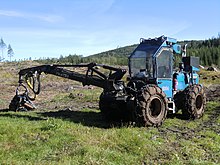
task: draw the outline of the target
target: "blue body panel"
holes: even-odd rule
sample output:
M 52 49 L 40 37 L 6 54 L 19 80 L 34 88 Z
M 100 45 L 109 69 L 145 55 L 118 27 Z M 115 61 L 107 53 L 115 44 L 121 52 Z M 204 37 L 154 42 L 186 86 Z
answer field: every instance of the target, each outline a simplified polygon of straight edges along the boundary
M 200 70 L 200 69 L 193 66 L 192 67 L 192 71 L 199 72 Z
M 172 98 L 173 95 L 172 90 L 172 79 L 157 79 L 158 86 L 163 90 L 167 97 L 168 98 Z
M 165 37 L 166 41 L 173 43 L 177 43 L 177 40 L 173 38 L 167 37 Z
M 181 52 L 181 46 L 178 44 L 174 44 L 173 47 L 174 52 L 178 54 L 182 53 Z
M 188 76 L 186 72 L 185 74 L 181 72 L 179 74 L 178 72 L 177 79 L 178 84 L 177 86 L 177 90 L 183 90 L 190 84 L 199 84 L 199 75 L 197 73 L 193 73 L 193 78 L 191 81 L 189 74 Z
M 177 80 L 178 84 L 177 86 L 177 90 L 184 90 L 188 85 L 189 84 L 185 84 L 187 83 L 185 82 L 190 80 L 185 80 L 185 75 L 183 73 L 179 73 L 177 76 Z
M 193 84 L 199 84 L 199 75 L 197 73 L 193 73 Z

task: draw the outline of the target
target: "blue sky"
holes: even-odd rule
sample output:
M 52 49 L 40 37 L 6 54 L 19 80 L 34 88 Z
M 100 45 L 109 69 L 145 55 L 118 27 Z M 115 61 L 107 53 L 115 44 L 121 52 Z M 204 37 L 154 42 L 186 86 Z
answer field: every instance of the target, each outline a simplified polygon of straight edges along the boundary
M 135 44 L 139 42 L 139 38 L 152 38 L 164 35 L 175 38 L 178 40 L 207 39 L 216 36 L 220 33 L 220 0 L 187 0 L 183 1 L 171 0 L 156 0 L 152 1 L 144 0 L 39 0 L 35 1 L 27 0 L 1 0 L 0 11 L 0 37 L 2 37 L 6 44 L 11 44 L 15 54 L 13 59 L 22 59 L 32 57 L 32 59 L 43 57 L 60 57 L 60 55 L 66 56 L 70 54 L 74 54 L 86 56 L 124 46 Z

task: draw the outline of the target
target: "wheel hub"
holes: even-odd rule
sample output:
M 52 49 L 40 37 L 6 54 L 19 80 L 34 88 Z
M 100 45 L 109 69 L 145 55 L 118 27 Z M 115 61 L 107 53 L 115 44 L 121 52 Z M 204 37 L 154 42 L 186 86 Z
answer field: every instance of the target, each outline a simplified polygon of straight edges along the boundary
M 203 104 L 203 100 L 201 95 L 198 95 L 196 98 L 196 107 L 199 111 L 201 109 Z
M 161 111 L 162 104 L 160 99 L 158 98 L 153 98 L 151 102 L 150 107 L 151 116 L 156 117 L 159 115 L 160 115 Z

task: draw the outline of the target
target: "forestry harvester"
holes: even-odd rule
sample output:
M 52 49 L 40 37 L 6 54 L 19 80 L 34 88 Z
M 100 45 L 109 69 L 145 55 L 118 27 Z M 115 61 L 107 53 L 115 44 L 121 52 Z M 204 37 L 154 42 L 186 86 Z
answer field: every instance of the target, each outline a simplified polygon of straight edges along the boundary
M 186 45 L 182 49 L 175 39 L 163 36 L 152 39 L 141 39 L 140 43 L 129 57 L 129 75 L 126 83 L 120 79 L 125 75 L 126 70 L 110 66 L 93 63 L 74 65 L 43 65 L 20 70 L 19 75 L 19 85 L 16 91 L 16 94 L 9 105 L 9 109 L 15 111 L 34 109 L 34 105 L 32 102 L 40 92 L 41 88 L 40 78 L 41 73 L 52 74 L 61 77 L 81 82 L 84 85 L 93 85 L 103 88 L 103 91 L 100 96 L 99 107 L 102 114 L 109 120 L 131 121 L 144 126 L 160 126 L 169 112 L 175 114 L 180 108 L 184 117 L 194 119 L 199 118 L 203 115 L 206 103 L 206 99 L 203 87 L 199 82 L 199 77 L 197 73 L 199 70 L 199 57 L 186 56 Z M 174 69 L 174 59 L 178 54 L 182 54 L 182 60 L 179 65 L 179 69 Z M 70 70 L 70 68 L 86 68 L 87 72 L 83 74 Z M 107 75 L 101 72 L 104 69 L 110 72 Z M 34 95 L 32 98 L 29 94 L 30 88 Z M 19 92 L 20 88 L 25 88 L 24 92 Z

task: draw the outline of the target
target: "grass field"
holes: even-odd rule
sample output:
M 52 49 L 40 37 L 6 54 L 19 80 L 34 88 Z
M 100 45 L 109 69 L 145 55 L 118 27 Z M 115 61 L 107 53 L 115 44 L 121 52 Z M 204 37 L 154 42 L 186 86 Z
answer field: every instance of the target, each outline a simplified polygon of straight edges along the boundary
M 78 83 L 48 75 L 43 78 L 43 90 L 35 104 L 39 107 L 35 111 L 25 112 L 9 112 L 7 108 L 11 98 L 13 97 L 16 86 L 17 78 L 17 71 L 15 66 L 0 66 L 0 73 L 8 76 L 0 78 L 1 85 L 0 98 L 0 164 L 86 164 L 90 165 L 107 164 L 171 164 L 220 164 L 220 103 L 216 102 L 208 102 L 204 117 L 198 120 L 190 121 L 181 119 L 181 114 L 167 118 L 162 126 L 158 128 L 134 127 L 132 125 L 121 123 L 114 124 L 106 122 L 101 115 L 98 109 L 98 100 L 101 89 L 95 88 L 79 87 Z

